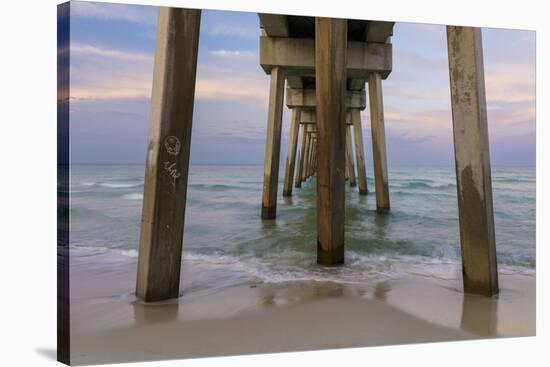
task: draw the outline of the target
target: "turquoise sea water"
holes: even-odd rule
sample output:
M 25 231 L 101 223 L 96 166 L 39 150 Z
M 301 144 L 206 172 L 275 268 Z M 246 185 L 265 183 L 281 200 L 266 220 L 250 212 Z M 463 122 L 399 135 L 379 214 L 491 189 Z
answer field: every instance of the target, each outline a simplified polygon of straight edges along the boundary
M 277 220 L 261 221 L 260 213 L 263 172 L 261 166 L 193 166 L 190 171 L 184 240 L 184 259 L 201 265 L 203 270 L 212 267 L 228 269 L 217 281 L 218 286 L 229 286 L 251 278 L 269 282 L 296 280 L 328 280 L 346 282 L 362 282 L 367 277 L 392 277 L 404 271 L 430 276 L 447 277 L 456 276 L 460 265 L 459 232 L 454 168 L 394 168 L 389 171 L 391 211 L 388 215 L 378 215 L 375 210 L 374 181 L 368 177 L 369 195 L 361 198 L 356 189 L 346 185 L 346 265 L 328 269 L 316 265 L 316 240 L 315 179 L 311 178 L 299 189 L 293 189 L 293 198 L 282 198 L 282 168 L 278 196 Z M 71 234 L 72 256 L 87 256 L 90 260 L 95 255 L 113 252 L 132 258 L 137 256 L 143 185 L 144 166 L 109 166 L 75 165 L 71 172 Z M 492 175 L 499 270 L 535 274 L 535 169 L 530 167 L 493 167 Z

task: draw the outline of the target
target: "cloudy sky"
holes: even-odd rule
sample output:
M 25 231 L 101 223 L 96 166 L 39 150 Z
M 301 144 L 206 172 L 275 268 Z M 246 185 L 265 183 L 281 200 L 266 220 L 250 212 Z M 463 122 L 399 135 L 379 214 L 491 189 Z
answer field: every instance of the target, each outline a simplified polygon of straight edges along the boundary
M 73 163 L 121 163 L 144 164 L 146 150 L 157 11 L 155 7 L 76 2 L 71 3 L 71 151 Z M 259 23 L 256 13 L 203 11 L 202 16 L 191 155 L 191 164 L 263 164 L 269 78 L 258 63 Z M 399 23 L 394 27 L 393 48 L 393 72 L 383 84 L 389 166 L 412 165 L 453 165 L 452 128 L 445 26 Z M 493 165 L 535 165 L 535 33 L 527 31 L 483 29 L 483 35 L 491 156 Z M 368 107 L 362 114 L 367 162 L 372 161 Z M 285 108 L 281 163 L 285 160 L 290 114 Z

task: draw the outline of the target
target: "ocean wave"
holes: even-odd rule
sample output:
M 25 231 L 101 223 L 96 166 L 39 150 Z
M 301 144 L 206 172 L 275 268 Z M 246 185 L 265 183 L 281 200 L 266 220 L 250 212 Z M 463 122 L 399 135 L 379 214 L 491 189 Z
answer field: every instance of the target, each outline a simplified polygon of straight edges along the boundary
M 427 183 L 429 182 L 415 180 L 410 182 L 400 183 L 393 185 L 390 184 L 390 188 L 393 187 L 398 188 L 421 189 L 423 188 L 428 189 L 445 189 L 456 188 L 456 184 L 452 183 L 442 183 L 438 184 L 434 183 Z
M 244 276 L 267 283 L 279 283 L 303 281 L 330 282 L 352 284 L 363 284 L 374 281 L 393 279 L 406 275 L 411 275 L 448 280 L 456 280 L 461 278 L 461 265 L 459 260 L 446 258 L 434 258 L 413 255 L 407 256 L 363 254 L 353 251 L 347 251 L 344 265 L 337 267 L 327 267 L 316 265 L 315 257 L 292 251 L 285 251 L 260 257 L 249 255 L 235 255 L 218 252 L 206 253 L 184 250 L 183 261 L 190 262 L 192 266 L 205 266 L 214 269 L 226 270 L 237 275 L 236 279 L 240 279 Z M 80 256 L 86 257 L 108 253 L 115 253 L 133 259 L 137 258 L 139 252 L 135 249 L 109 249 L 105 247 L 97 247 L 83 248 L 79 246 L 71 248 L 78 251 Z M 503 274 L 521 274 L 531 276 L 535 275 L 535 269 L 518 266 L 499 264 L 499 272 Z
M 233 185 L 221 184 L 191 184 L 190 183 L 189 188 L 202 191 L 215 191 L 234 190 L 238 190 L 247 191 L 250 189 L 247 187 Z
M 456 192 L 446 191 L 440 190 L 442 191 L 409 191 L 396 189 L 392 189 L 391 191 L 390 189 L 390 195 L 413 196 L 421 196 L 444 197 L 451 197 L 455 198 L 457 196 Z
M 138 192 L 134 192 L 132 193 L 126 194 L 122 196 L 123 199 L 132 200 L 142 200 L 143 198 L 143 193 Z
M 532 178 L 524 177 L 526 178 L 518 177 L 493 177 L 492 180 L 493 182 L 506 183 L 536 183 L 536 179 L 534 177 Z
M 143 184 L 142 182 L 138 183 L 122 183 L 115 182 L 111 183 L 101 183 L 98 185 L 107 188 L 131 188 L 143 186 Z

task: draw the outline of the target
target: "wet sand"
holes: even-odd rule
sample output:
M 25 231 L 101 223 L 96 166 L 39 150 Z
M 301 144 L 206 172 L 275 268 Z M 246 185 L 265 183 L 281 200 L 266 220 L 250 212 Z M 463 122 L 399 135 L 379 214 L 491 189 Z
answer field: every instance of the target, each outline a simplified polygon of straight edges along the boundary
M 305 281 L 278 283 L 249 283 L 210 291 L 193 290 L 193 279 L 200 271 L 184 264 L 182 276 L 182 296 L 176 300 L 146 305 L 133 297 L 135 260 L 118 255 L 102 256 L 71 260 L 71 333 L 72 363 L 77 364 L 95 364 L 312 350 L 477 339 L 481 338 L 535 336 L 535 276 L 507 273 L 500 273 L 501 294 L 493 298 L 464 295 L 459 278 L 445 279 L 408 274 L 395 279 L 368 281 L 361 285 L 329 282 Z

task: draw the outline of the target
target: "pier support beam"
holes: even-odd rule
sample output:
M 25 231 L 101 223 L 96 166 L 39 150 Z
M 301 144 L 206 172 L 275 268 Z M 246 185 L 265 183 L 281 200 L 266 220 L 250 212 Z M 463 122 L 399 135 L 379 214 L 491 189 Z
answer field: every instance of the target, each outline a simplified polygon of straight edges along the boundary
M 159 8 L 151 106 L 151 113 L 144 184 L 144 189 L 136 288 L 137 297 L 147 302 L 179 297 L 179 288 L 183 235 L 193 112 L 201 10 L 170 8 Z
M 280 150 L 282 121 L 282 117 L 284 90 L 284 71 L 279 67 L 274 67 L 271 71 L 270 91 L 269 98 L 266 146 L 264 166 L 264 177 L 262 201 L 262 210 L 261 215 L 262 219 L 274 219 L 276 216 L 276 212 Z
M 363 139 L 361 122 L 360 109 L 351 109 L 351 120 L 353 127 L 354 132 L 355 152 L 356 156 L 357 172 L 359 188 L 359 195 L 367 195 L 368 191 L 366 174 L 365 157 Z
M 387 163 L 384 119 L 381 77 L 379 73 L 370 73 L 368 80 L 372 138 L 375 186 L 377 213 L 387 213 L 390 209 Z
M 499 292 L 498 283 L 492 191 L 488 133 L 481 32 L 479 28 L 447 26 L 448 54 L 452 104 L 453 127 L 456 169 L 464 290 L 466 292 L 491 296 Z
M 303 174 L 302 176 L 305 153 L 306 135 L 306 125 L 302 124 L 300 126 L 300 151 L 298 157 L 298 164 L 295 181 L 295 187 L 297 188 L 301 188 L 301 184 L 303 180 Z
M 346 150 L 348 169 L 349 178 L 351 187 L 354 187 L 358 184 L 356 183 L 355 168 L 353 155 L 352 140 L 351 131 L 351 127 L 350 125 L 346 125 Z
M 317 263 L 327 265 L 335 265 L 344 263 L 345 182 L 345 128 L 346 108 L 345 104 L 346 82 L 347 47 L 347 19 L 321 18 L 317 17 L 315 25 L 315 63 L 316 85 L 317 127 L 317 155 L 318 159 L 317 174 L 317 229 L 318 233 L 317 252 Z
M 299 130 L 300 126 L 301 108 L 292 108 L 292 113 L 287 155 L 286 164 L 284 185 L 283 192 L 283 196 L 292 196 L 292 187 L 294 175 L 296 158 L 297 147 Z

